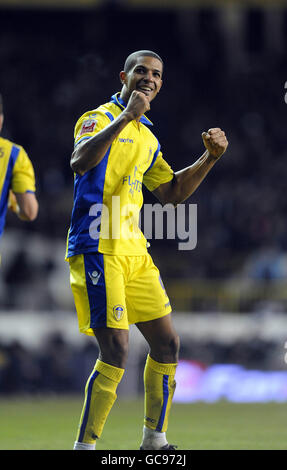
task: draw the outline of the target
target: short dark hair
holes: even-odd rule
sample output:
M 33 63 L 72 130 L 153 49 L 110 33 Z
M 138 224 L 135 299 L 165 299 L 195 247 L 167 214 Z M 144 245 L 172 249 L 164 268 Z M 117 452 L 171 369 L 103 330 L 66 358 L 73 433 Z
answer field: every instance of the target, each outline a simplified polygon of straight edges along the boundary
M 130 54 L 125 61 L 124 70 L 127 74 L 136 63 L 138 57 L 148 56 L 150 57 L 154 57 L 159 60 L 162 64 L 163 67 L 163 61 L 159 55 L 152 51 L 148 50 L 140 50 Z
M 0 115 L 3 114 L 3 101 L 1 93 L 0 94 Z

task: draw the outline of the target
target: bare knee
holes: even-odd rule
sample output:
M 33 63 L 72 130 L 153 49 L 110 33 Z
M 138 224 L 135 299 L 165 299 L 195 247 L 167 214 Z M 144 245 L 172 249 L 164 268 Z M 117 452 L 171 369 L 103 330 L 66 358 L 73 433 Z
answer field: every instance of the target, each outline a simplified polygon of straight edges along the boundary
M 101 360 L 104 362 L 119 368 L 125 368 L 126 363 L 128 355 L 128 330 L 104 329 L 95 329 L 94 332 L 96 337 L 98 341 L 100 351 L 99 358 Z
M 173 335 L 162 338 L 156 344 L 151 347 L 151 355 L 153 359 L 159 362 L 168 363 L 177 363 L 178 359 L 180 344 L 180 340 L 178 335 L 175 332 Z
M 171 346 L 171 353 L 173 356 L 175 360 L 175 362 L 178 362 L 178 358 L 180 346 L 180 339 L 178 335 L 176 334 L 175 334 L 171 341 L 170 348 Z
M 119 365 L 116 367 L 120 367 L 123 368 L 125 365 L 127 360 L 128 352 L 128 340 L 122 336 L 114 335 L 111 340 L 109 351 L 109 354 L 111 354 L 115 363 Z
M 176 334 L 175 333 L 169 341 L 168 345 L 169 353 L 172 359 L 172 363 L 176 363 L 178 362 L 178 358 L 180 345 L 180 340 L 178 335 Z

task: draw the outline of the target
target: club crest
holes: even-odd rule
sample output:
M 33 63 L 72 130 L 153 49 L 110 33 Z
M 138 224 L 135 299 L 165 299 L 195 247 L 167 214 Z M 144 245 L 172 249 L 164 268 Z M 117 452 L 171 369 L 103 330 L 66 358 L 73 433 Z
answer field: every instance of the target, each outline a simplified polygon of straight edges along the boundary
M 124 311 L 124 307 L 120 304 L 118 304 L 113 307 L 113 312 L 114 318 L 118 321 L 120 321 L 123 317 Z

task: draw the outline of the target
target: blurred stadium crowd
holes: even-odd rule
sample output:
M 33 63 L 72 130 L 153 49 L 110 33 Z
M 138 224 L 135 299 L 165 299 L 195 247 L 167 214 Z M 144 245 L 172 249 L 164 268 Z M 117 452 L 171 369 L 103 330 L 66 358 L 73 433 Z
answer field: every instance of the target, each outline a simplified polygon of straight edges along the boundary
M 66 238 L 72 204 L 73 176 L 69 166 L 69 160 L 73 145 L 73 128 L 77 119 L 84 111 L 98 106 L 120 88 L 118 73 L 122 68 L 125 57 L 132 51 L 141 48 L 155 49 L 165 60 L 164 87 L 153 105 L 150 115 L 165 156 L 174 169 L 178 170 L 192 163 L 203 151 L 200 132 L 213 126 L 219 126 L 226 131 L 230 144 L 228 152 L 189 202 L 198 204 L 198 243 L 196 249 L 188 253 L 178 252 L 174 243 L 154 242 L 153 246 L 163 271 L 168 277 L 225 278 L 241 273 L 251 256 L 255 261 L 248 266 L 248 276 L 262 278 L 285 277 L 287 269 L 284 254 L 286 248 L 285 147 L 285 118 L 284 85 L 286 77 L 286 11 L 241 10 L 228 15 L 225 10 L 151 11 L 128 10 L 109 7 L 90 11 L 1 11 L 2 23 L 0 49 L 0 59 L 3 66 L 0 84 L 5 106 L 5 125 L 2 136 L 13 139 L 25 147 L 35 165 L 41 209 L 38 219 L 27 231 L 34 231 L 48 238 Z M 8 227 L 21 226 L 10 217 Z M 277 259 L 277 254 L 284 255 L 280 264 Z M 168 260 L 160 255 L 167 251 L 169 255 Z M 146 195 L 147 202 L 156 200 Z
M 94 340 L 89 340 L 83 345 L 70 345 L 59 332 L 47 337 L 40 350 L 35 350 L 19 341 L 12 341 L 8 344 L 0 344 L 0 395 L 29 394 L 80 394 L 85 386 L 86 379 L 94 365 L 97 354 Z M 239 340 L 232 344 L 227 345 L 214 341 L 199 341 L 195 340 L 184 342 L 181 347 L 181 360 L 192 360 L 204 369 L 214 364 L 222 364 L 239 365 L 248 369 L 267 371 L 272 369 L 285 370 L 282 363 L 278 368 L 278 359 L 274 359 L 277 351 L 277 345 L 275 341 L 269 341 L 261 339 L 252 341 Z M 119 396 L 127 396 L 133 394 L 141 394 L 143 390 L 143 375 L 146 358 L 146 351 L 139 355 L 137 367 L 133 370 L 128 367 L 125 376 L 125 380 L 119 389 Z
M 250 9 L 130 10 L 115 4 L 93 10 L 1 10 L 0 55 L 1 70 L 0 89 L 4 99 L 5 122 L 2 135 L 22 145 L 28 153 L 35 167 L 40 210 L 38 220 L 26 226 L 9 214 L 2 244 L 2 270 L 0 288 L 0 309 L 21 309 L 48 310 L 73 308 L 65 257 L 65 239 L 69 225 L 73 194 L 73 175 L 68 163 L 73 146 L 73 130 L 75 122 L 82 113 L 109 100 L 112 94 L 120 89 L 118 75 L 128 54 L 138 49 L 152 49 L 161 55 L 165 63 L 163 87 L 149 114 L 166 159 L 176 171 L 189 165 L 203 153 L 201 132 L 217 125 L 226 132 L 229 142 L 229 150 L 188 202 L 198 204 L 198 240 L 196 249 L 189 252 L 177 251 L 177 242 L 169 240 L 152 240 L 151 253 L 167 285 L 173 280 L 219 280 L 223 282 L 261 280 L 268 283 L 287 278 L 286 160 L 286 109 L 284 84 L 287 79 L 286 53 L 287 37 L 287 9 Z M 20 387 L 44 389 L 57 382 L 56 387 L 78 390 L 80 378 L 75 377 L 75 357 L 82 364 L 89 361 L 89 346 L 80 353 L 69 349 L 62 338 L 54 338 L 48 345 L 42 359 L 36 358 L 19 343 L 0 347 L 0 391 L 12 391 Z M 259 344 L 257 349 L 258 363 L 264 364 L 264 356 L 270 346 Z M 61 365 L 59 357 L 64 361 L 62 382 L 55 379 Z M 219 360 L 228 360 L 228 351 L 217 351 Z M 146 202 L 156 202 L 151 195 L 145 192 Z M 73 374 L 68 374 L 73 361 Z M 243 352 L 248 355 L 248 345 Z M 283 303 L 278 307 L 285 310 Z

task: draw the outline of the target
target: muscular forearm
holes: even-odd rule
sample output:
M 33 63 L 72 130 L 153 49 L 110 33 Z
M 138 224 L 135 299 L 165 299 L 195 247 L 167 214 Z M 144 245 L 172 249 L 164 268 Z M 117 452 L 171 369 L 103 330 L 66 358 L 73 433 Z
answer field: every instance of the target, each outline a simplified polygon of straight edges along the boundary
M 112 144 L 114 140 L 120 133 L 124 129 L 127 124 L 133 120 L 138 120 L 144 113 L 150 109 L 149 101 L 148 100 L 144 93 L 134 90 L 129 98 L 127 106 L 123 112 L 111 123 L 101 131 L 87 141 L 75 148 L 71 158 L 71 168 L 78 174 L 82 175 L 99 164 L 104 157 L 107 151 Z
M 169 183 L 158 188 L 154 193 L 164 204 L 171 203 L 175 206 L 183 202 L 191 196 L 203 180 L 214 165 L 217 160 L 211 156 L 207 150 L 206 150 L 202 156 L 192 165 L 175 173 L 173 180 Z
M 38 214 L 38 202 L 34 193 L 15 193 L 16 201 L 12 210 L 16 213 L 20 220 L 25 221 L 31 221 L 35 220 Z
M 202 156 L 192 165 L 186 168 L 175 173 L 175 180 L 173 186 L 172 197 L 176 205 L 184 201 L 191 196 L 215 164 L 216 159 L 210 156 L 209 152 L 206 150 Z
M 117 137 L 127 124 L 132 120 L 132 116 L 127 112 L 122 112 L 115 120 L 101 131 L 87 141 L 75 148 L 71 158 L 71 167 L 73 171 L 81 175 L 98 165 L 104 157 L 107 151 L 116 137 Z
M 206 150 L 202 156 L 192 165 L 175 173 L 172 181 L 162 184 L 152 192 L 159 199 L 162 204 L 171 203 L 175 206 L 184 201 L 191 196 L 212 168 L 216 162 L 223 154 L 226 151 L 228 144 L 225 134 L 220 128 L 211 128 L 207 132 L 203 132 L 202 135 L 203 140 Z

